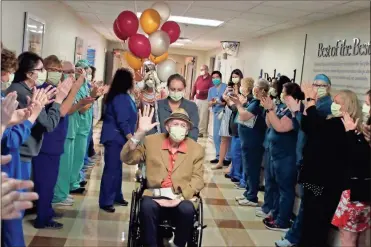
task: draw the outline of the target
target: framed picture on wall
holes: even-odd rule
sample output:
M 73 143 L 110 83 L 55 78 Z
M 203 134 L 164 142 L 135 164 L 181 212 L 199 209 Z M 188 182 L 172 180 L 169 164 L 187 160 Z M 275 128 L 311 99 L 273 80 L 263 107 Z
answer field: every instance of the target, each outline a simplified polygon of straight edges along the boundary
M 78 60 L 83 59 L 83 43 L 84 43 L 82 38 L 76 37 L 75 42 L 75 51 L 74 62 L 75 64 Z
M 45 31 L 45 21 L 41 20 L 41 19 L 27 12 L 25 12 L 24 30 L 23 43 L 23 51 L 30 51 L 42 56 L 43 44 L 44 37 Z

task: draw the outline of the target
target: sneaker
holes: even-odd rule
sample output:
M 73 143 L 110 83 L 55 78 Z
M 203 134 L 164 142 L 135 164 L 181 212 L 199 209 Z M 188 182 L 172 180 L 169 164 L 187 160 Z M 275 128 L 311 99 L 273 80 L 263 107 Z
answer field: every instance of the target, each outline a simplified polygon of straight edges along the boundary
M 218 159 L 214 159 L 209 162 L 212 164 L 216 164 L 220 161 Z
M 269 214 L 264 213 L 261 207 L 260 207 L 256 209 L 255 213 L 257 217 L 265 218 L 269 217 Z
M 34 225 L 35 228 L 40 229 L 45 229 L 56 230 L 61 229 L 63 228 L 63 224 L 60 223 L 52 220 L 48 223 L 41 227 L 41 226 Z
M 223 160 L 223 165 L 225 166 L 229 166 L 231 163 L 231 161 L 229 160 Z
M 66 200 L 56 203 L 54 203 L 54 205 L 59 206 L 72 206 L 74 202 L 73 200 L 72 202 L 73 198 L 72 200 L 68 198 Z
M 63 218 L 63 213 L 55 212 L 53 214 L 53 219 L 59 219 Z
M 240 181 L 240 179 L 238 179 L 231 177 L 231 181 L 234 183 L 239 183 Z
M 83 194 L 85 192 L 85 188 L 79 187 L 81 188 L 74 189 L 76 190 L 71 190 L 70 193 L 73 194 Z
M 242 190 L 246 190 L 246 185 L 236 184 L 235 187 L 237 189 Z
M 128 206 L 128 202 L 126 200 L 122 199 L 123 200 L 115 201 L 114 203 L 121 206 Z
M 239 200 L 238 203 L 240 206 L 246 206 L 257 207 L 258 205 L 258 203 L 257 202 L 253 202 L 246 199 L 242 199 L 244 200 Z
M 73 197 L 70 193 L 67 198 L 72 199 L 73 199 Z
M 293 247 L 297 245 L 291 243 L 291 242 L 286 239 L 283 239 L 275 242 L 276 247 Z
M 270 221 L 272 222 L 266 222 L 264 223 L 267 229 L 275 231 L 280 231 L 285 232 L 289 231 L 289 228 L 285 228 L 280 226 L 275 223 L 275 221 Z
M 239 196 L 235 197 L 235 200 L 238 201 L 246 199 L 244 196 Z

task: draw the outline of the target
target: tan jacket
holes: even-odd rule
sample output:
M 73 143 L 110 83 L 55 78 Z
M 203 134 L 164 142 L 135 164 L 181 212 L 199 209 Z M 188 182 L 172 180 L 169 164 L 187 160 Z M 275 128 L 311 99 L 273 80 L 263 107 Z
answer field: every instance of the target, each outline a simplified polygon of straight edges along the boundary
M 162 145 L 167 136 L 166 134 L 155 134 L 144 137 L 143 145 L 139 145 L 135 150 L 131 151 L 129 146 L 130 140 L 126 143 L 121 152 L 121 161 L 129 165 L 135 165 L 141 162 L 146 163 L 146 172 L 147 186 L 149 189 L 154 188 L 161 188 L 161 183 L 168 176 L 169 150 L 162 150 Z M 173 191 L 177 194 L 181 194 L 187 200 L 192 198 L 204 188 L 204 181 L 203 177 L 204 173 L 204 168 L 203 164 L 205 153 L 204 149 L 201 145 L 189 138 L 185 140 L 188 152 L 184 153 L 178 152 L 175 164 L 171 177 L 173 185 Z M 148 196 L 148 192 L 144 194 Z

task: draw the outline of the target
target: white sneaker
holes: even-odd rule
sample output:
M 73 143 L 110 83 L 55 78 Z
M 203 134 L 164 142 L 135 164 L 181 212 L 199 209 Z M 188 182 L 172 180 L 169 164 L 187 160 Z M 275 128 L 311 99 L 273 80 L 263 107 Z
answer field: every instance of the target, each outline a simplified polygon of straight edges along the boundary
M 74 199 L 72 195 L 70 193 L 67 198 L 74 200 L 72 199 Z
M 66 200 L 56 203 L 54 203 L 54 205 L 59 206 L 71 206 L 73 205 L 73 201 L 71 199 L 67 198 Z
M 261 207 L 258 207 L 255 212 L 255 213 L 257 217 L 266 218 L 270 215 L 265 213 L 264 213 Z
M 294 244 L 293 244 L 286 239 L 281 239 L 283 240 L 276 241 L 275 244 L 277 247 L 293 247 L 296 245 Z
M 258 203 L 250 201 L 246 199 L 242 199 L 244 200 L 240 200 L 239 199 L 238 204 L 242 206 L 246 206 L 257 207 L 258 205 Z
M 239 196 L 235 197 L 235 200 L 238 201 L 246 199 L 244 196 Z

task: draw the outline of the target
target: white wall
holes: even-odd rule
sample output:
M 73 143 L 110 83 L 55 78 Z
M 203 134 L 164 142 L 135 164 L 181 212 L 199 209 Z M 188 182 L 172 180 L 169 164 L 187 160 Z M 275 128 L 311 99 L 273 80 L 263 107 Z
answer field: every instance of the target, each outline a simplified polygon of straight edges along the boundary
M 254 39 L 249 40 L 241 43 L 240 49 L 237 58 L 230 57 L 226 60 L 222 60 L 222 54 L 221 49 L 209 51 L 206 55 L 205 61 L 213 56 L 217 56 L 216 65 L 220 56 L 222 65 L 221 71 L 224 76 L 228 77 L 232 69 L 237 68 L 241 69 L 244 73 L 244 75 L 258 78 L 261 69 L 273 76 L 273 70 L 277 68 L 277 73 L 279 72 L 292 78 L 294 69 L 297 69 L 296 82 L 300 82 L 304 48 L 305 34 L 308 34 L 305 62 L 303 73 L 303 81 L 312 80 L 317 71 L 314 71 L 314 66 L 316 62 L 336 62 L 339 68 L 339 63 L 348 61 L 360 63 L 356 66 L 345 66 L 353 70 L 362 70 L 359 74 L 363 74 L 363 79 L 358 81 L 352 80 L 339 79 L 339 73 L 345 74 L 342 72 L 326 72 L 324 73 L 335 77 L 332 81 L 335 87 L 348 87 L 360 93 L 365 93 L 365 88 L 370 88 L 370 56 L 357 56 L 329 58 L 317 58 L 318 44 L 322 42 L 325 46 L 332 45 L 336 45 L 337 40 L 347 38 L 347 44 L 353 44 L 353 38 L 360 38 L 362 43 L 370 42 L 370 13 L 367 9 L 366 11 L 361 11 L 331 19 L 317 22 L 304 26 L 292 29 L 281 31 Z M 318 70 L 319 71 L 327 69 L 321 66 Z
M 53 54 L 64 60 L 74 61 L 75 39 L 78 36 L 84 40 L 85 52 L 89 46 L 96 49 L 96 56 L 95 65 L 97 69 L 96 77 L 98 80 L 103 79 L 105 62 L 106 39 L 86 24 L 79 18 L 67 7 L 59 1 L 2 1 L 2 39 L 3 45 L 9 49 L 15 50 L 19 55 L 22 51 L 24 20 L 24 13 L 27 12 L 45 21 L 46 26 L 45 30 L 44 41 L 42 56 L 45 57 Z

